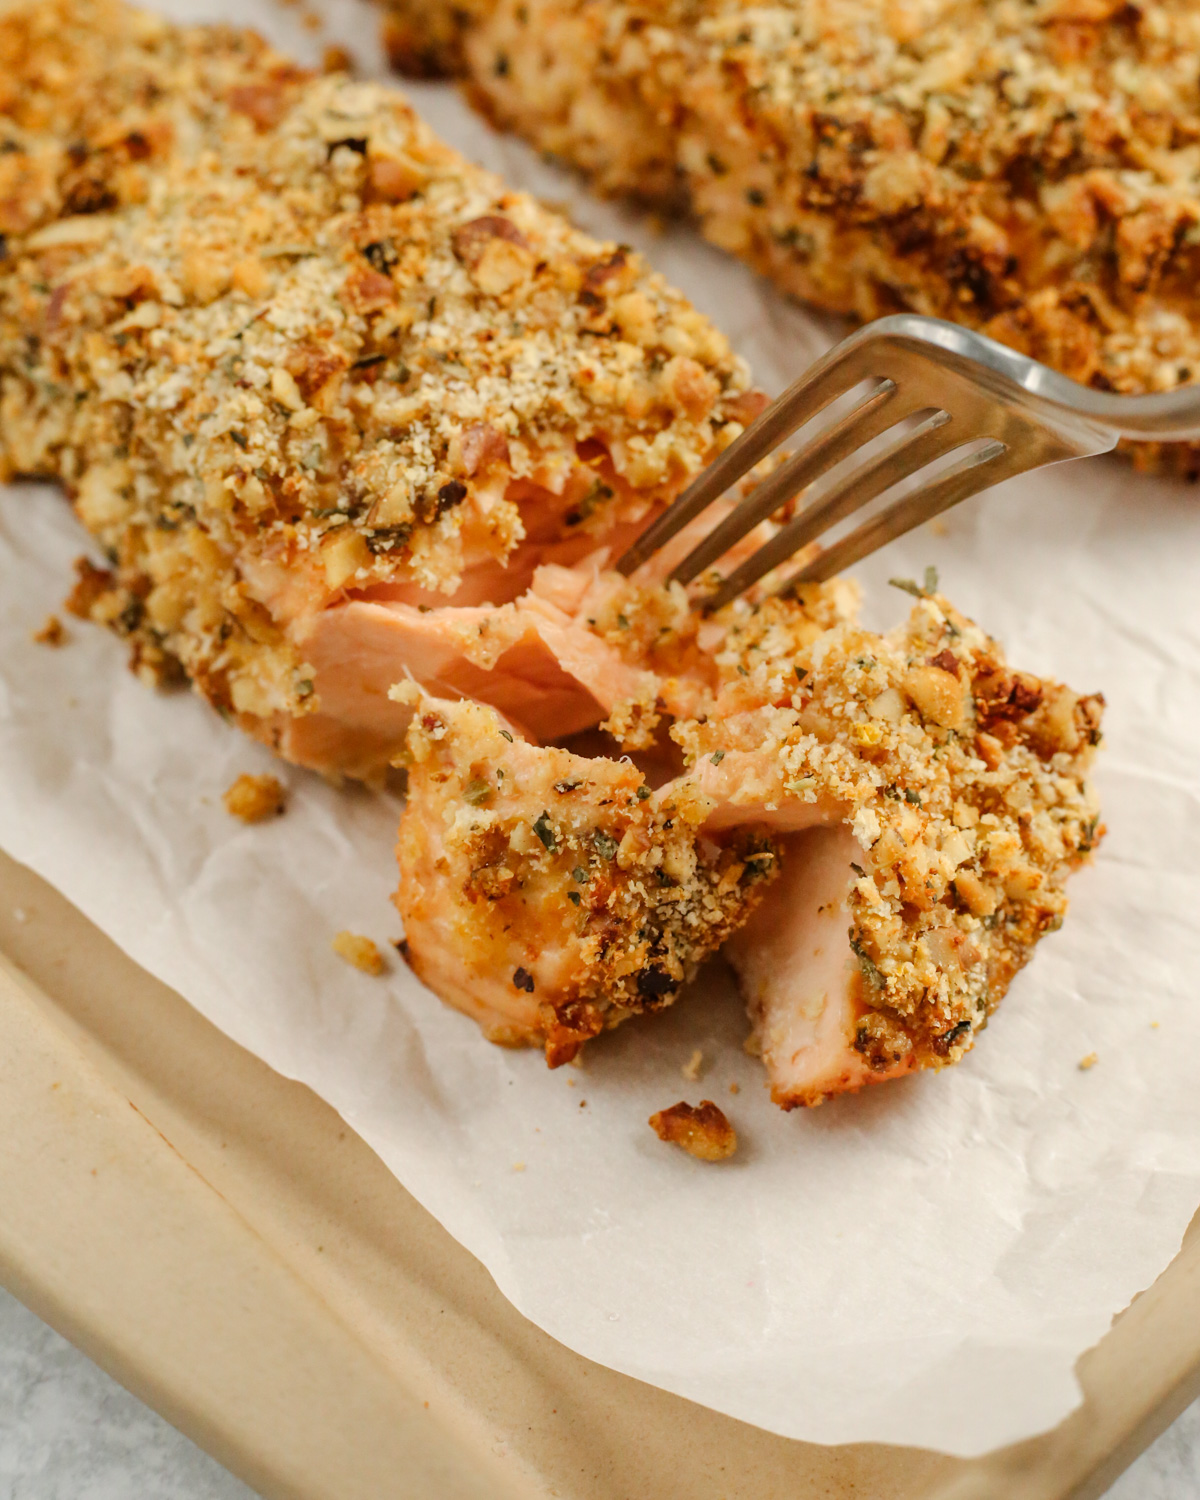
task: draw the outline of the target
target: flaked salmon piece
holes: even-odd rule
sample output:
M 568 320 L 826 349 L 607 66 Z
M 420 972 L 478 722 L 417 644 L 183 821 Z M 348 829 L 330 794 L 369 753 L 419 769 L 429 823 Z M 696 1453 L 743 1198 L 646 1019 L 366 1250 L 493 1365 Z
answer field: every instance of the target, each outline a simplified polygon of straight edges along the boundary
M 939 596 L 922 595 L 905 625 L 884 636 L 857 627 L 838 584 L 807 591 L 806 598 L 737 603 L 705 623 L 679 613 L 671 591 L 612 586 L 584 626 L 660 669 L 659 694 L 687 767 L 652 791 L 646 784 L 632 817 L 673 862 L 689 856 L 707 871 L 712 848 L 743 837 L 754 840 L 754 864 L 773 879 L 743 904 L 714 916 L 723 935 L 749 920 L 725 947 L 742 985 L 777 1103 L 792 1107 L 963 1058 L 1040 937 L 1063 920 L 1066 878 L 1099 840 L 1098 810 L 1087 772 L 1099 735 L 1101 701 L 1008 669 L 995 643 Z M 547 953 L 544 987 L 555 1003 L 573 1003 L 588 967 L 572 932 L 559 866 L 546 885 L 547 858 L 534 847 L 537 898 L 496 920 L 481 914 L 467 878 L 484 818 L 461 809 L 471 784 L 491 798 L 486 746 L 473 719 L 461 736 L 447 729 L 445 705 L 436 705 L 435 725 L 410 730 L 410 746 L 425 771 L 413 777 L 404 826 L 447 860 L 435 886 L 413 874 L 413 848 L 402 839 L 401 910 L 418 914 L 417 968 L 445 997 L 470 1010 L 469 994 L 492 993 L 490 931 L 525 954 Z M 589 776 L 587 767 L 613 768 L 611 760 L 572 758 L 517 741 L 514 750 L 533 800 L 508 804 L 506 816 L 534 824 L 558 806 L 547 789 L 561 776 L 577 828 L 599 827 L 642 778 L 632 764 Z M 483 955 L 468 973 L 461 963 L 465 931 Z M 580 580 L 550 578 L 563 600 L 580 595 Z M 637 917 L 630 911 L 612 925 L 609 940 L 619 943 Z M 446 828 L 472 831 L 449 855 Z M 504 959 L 533 972 L 515 948 L 504 947 Z M 597 1031 L 625 1012 L 619 1004 L 592 1027 Z M 507 843 L 496 857 L 511 872 Z M 441 929 L 420 914 L 425 900 Z
M 490 1039 L 508 1045 L 541 1044 L 552 1067 L 569 1060 L 588 1039 L 634 1014 L 670 1005 L 700 963 L 745 918 L 773 876 L 771 844 L 749 828 L 709 836 L 700 832 L 710 804 L 683 784 L 652 791 L 634 764 L 529 745 L 493 710 L 475 703 L 434 700 L 409 688 L 416 711 L 408 733 L 409 793 L 399 832 L 400 885 L 395 899 L 405 926 L 405 956 L 416 974 L 448 1002 L 475 1018 Z
M 852 864 L 863 855 L 851 829 L 844 826 L 816 828 L 778 840 L 781 873 L 743 927 L 729 939 L 724 950 L 737 974 L 753 1027 L 753 1045 L 766 1067 L 773 1101 L 785 1108 L 819 1103 L 830 1096 L 894 1078 L 916 1067 L 916 1056 L 906 1036 L 898 1034 L 890 1057 L 881 1056 L 868 1031 L 861 1034 L 867 1050 L 860 1050 L 860 1026 L 871 1012 L 865 1000 L 862 969 L 850 946 L 852 920 L 848 896 L 855 877 Z
M 19 0 L 0 9 L 0 386 L 0 473 L 60 479 L 80 518 L 111 559 L 110 577 L 85 591 L 88 613 L 127 636 L 139 674 L 153 681 L 182 673 L 223 713 L 303 763 L 331 772 L 376 771 L 404 729 L 385 692 L 411 668 L 407 650 L 474 690 L 469 660 L 452 664 L 426 631 L 387 606 L 495 608 L 523 597 L 544 564 L 575 568 L 599 548 L 614 556 L 750 418 L 749 373 L 720 334 L 631 250 L 592 239 L 529 196 L 513 192 L 436 139 L 395 90 L 338 76 L 313 77 L 246 32 L 174 26 L 110 0 Z M 575 693 L 532 636 L 514 679 L 553 687 L 547 715 Z
M 1062 924 L 1066 876 L 1089 856 L 1100 835 L 1098 807 L 1089 776 L 1103 701 L 1007 668 L 997 644 L 939 596 L 922 593 L 906 624 L 883 636 L 843 620 L 814 634 L 803 604 L 774 599 L 727 615 L 714 655 L 722 678 L 704 718 L 677 721 L 672 731 L 686 752 L 695 786 L 713 801 L 709 827 L 728 828 L 744 815 L 778 840 L 782 871 L 749 926 L 726 946 L 744 990 L 776 1101 L 789 1108 L 917 1070 L 960 1061 L 1042 936 Z
M 316 615 L 299 644 L 311 666 L 319 707 L 314 714 L 281 720 L 279 748 L 288 759 L 304 764 L 332 767 L 369 779 L 388 763 L 402 745 L 412 710 L 406 699 L 388 696 L 398 679 L 416 681 L 436 697 L 473 699 L 495 706 L 524 736 L 537 742 L 563 738 L 600 723 L 621 703 L 628 718 L 637 703 L 650 723 L 658 684 L 652 673 L 631 664 L 587 625 L 584 610 L 603 607 L 614 584 L 581 570 L 545 567 L 536 574 L 534 586 L 522 599 L 499 607 L 416 607 L 403 603 L 354 600 Z

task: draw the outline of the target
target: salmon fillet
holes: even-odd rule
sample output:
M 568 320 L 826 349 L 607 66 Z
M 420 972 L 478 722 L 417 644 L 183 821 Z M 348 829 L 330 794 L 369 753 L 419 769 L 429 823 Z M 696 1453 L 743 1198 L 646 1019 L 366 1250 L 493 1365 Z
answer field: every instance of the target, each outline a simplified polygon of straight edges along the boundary
M 1194 381 L 1200 371 L 1200 310 L 1196 294 L 1200 231 L 1200 10 L 1189 0 L 823 0 L 779 0 L 758 6 L 722 0 L 389 0 L 385 40 L 401 69 L 457 71 L 487 117 L 583 170 L 604 193 L 626 193 L 690 210 L 709 239 L 817 307 L 866 319 L 906 309 L 965 323 L 1104 390 L 1157 391 Z M 1139 463 L 1196 475 L 1200 446 L 1148 444 L 1133 448 Z
M 84 572 L 75 607 L 129 637 L 135 667 L 151 681 L 183 675 L 221 711 L 295 761 L 327 772 L 377 776 L 400 746 L 407 717 L 386 694 L 399 678 L 428 670 L 435 690 L 471 691 L 470 653 L 453 660 L 475 609 L 519 599 L 538 570 L 620 550 L 761 405 L 725 339 L 631 251 L 595 241 L 440 143 L 393 89 L 304 73 L 251 34 L 219 28 L 182 29 L 109 0 L 58 0 L 4 7 L 0 28 L 0 475 L 58 479 L 110 563 Z M 513 692 L 547 690 L 533 733 L 556 721 L 552 661 L 514 625 Z
M 906 624 L 884 637 L 854 624 L 855 593 L 845 583 L 806 587 L 802 598 L 735 603 L 702 623 L 663 588 L 635 587 L 612 575 L 603 581 L 625 624 L 612 633 L 611 615 L 586 628 L 625 640 L 657 680 L 656 707 L 683 757 L 682 769 L 652 788 L 633 763 L 534 747 L 490 711 L 425 700 L 409 732 L 410 797 L 401 823 L 399 904 L 413 969 L 445 999 L 477 1017 L 491 1036 L 545 1046 L 551 1062 L 646 1004 L 612 976 L 641 973 L 661 951 L 672 981 L 654 1003 L 673 998 L 697 962 L 722 943 L 742 986 L 775 1101 L 785 1109 L 963 1058 L 1042 935 L 1062 925 L 1065 880 L 1099 842 L 1099 811 L 1087 773 L 1098 741 L 1102 700 L 1007 668 L 998 646 L 940 596 L 922 592 Z M 691 882 L 731 882 L 730 901 L 707 916 Z M 685 930 L 663 937 L 663 907 L 688 914 Z

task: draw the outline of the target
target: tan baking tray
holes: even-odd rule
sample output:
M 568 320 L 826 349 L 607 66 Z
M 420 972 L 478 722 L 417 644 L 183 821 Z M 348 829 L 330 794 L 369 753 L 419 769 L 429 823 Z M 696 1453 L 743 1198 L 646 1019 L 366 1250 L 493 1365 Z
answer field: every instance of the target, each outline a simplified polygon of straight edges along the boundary
M 240 1049 L 129 960 L 50 887 L 0 854 L 0 1280 L 27 1304 L 269 1500 L 787 1500 L 1084 1500 L 1097 1495 L 1200 1390 L 1200 1234 L 1191 1232 L 1178 1259 L 1080 1364 L 1087 1404 L 1053 1433 L 973 1462 L 885 1446 L 817 1447 L 775 1437 L 588 1362 L 529 1324 L 499 1294 L 484 1268 L 442 1230 L 326 1105 Z

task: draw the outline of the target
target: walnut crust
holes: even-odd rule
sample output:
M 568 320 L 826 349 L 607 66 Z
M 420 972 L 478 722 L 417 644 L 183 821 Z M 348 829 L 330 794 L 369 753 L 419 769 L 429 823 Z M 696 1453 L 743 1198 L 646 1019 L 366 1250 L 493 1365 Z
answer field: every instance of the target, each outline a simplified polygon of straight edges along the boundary
M 1200 374 L 1200 328 L 1195 291 L 1200 265 L 1200 10 L 1182 0 L 790 0 L 749 8 L 733 0 L 467 0 L 390 0 L 393 56 L 400 67 L 415 50 L 466 76 L 472 99 L 493 119 L 585 170 L 603 192 L 684 199 L 709 237 L 809 303 L 866 319 L 905 309 L 963 321 L 1096 387 L 1124 392 L 1168 390 Z M 1200 446 L 1132 445 L 1138 465 L 1197 475 Z
M 441 144 L 393 89 L 304 73 L 251 34 L 220 28 L 182 29 L 109 0 L 54 0 L 0 10 L 0 474 L 58 478 L 111 559 L 111 576 L 76 594 L 80 608 L 129 635 L 146 676 L 185 673 L 218 707 L 269 740 L 280 720 L 318 707 L 297 624 L 350 594 L 386 588 L 449 596 L 472 566 L 506 564 L 531 528 L 593 540 L 658 508 L 740 428 L 749 378 L 723 337 L 633 253 L 589 238 Z

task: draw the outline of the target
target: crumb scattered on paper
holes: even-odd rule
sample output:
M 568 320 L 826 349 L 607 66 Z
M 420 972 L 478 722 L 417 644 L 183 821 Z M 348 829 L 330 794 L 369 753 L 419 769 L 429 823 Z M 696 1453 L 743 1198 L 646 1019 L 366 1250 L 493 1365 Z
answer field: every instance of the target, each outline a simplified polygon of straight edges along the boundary
M 701 1049 L 696 1048 L 687 1062 L 682 1066 L 681 1071 L 684 1077 L 690 1081 L 696 1081 L 700 1077 L 704 1062 L 704 1056 Z
M 1081 1071 L 1087 1071 L 1094 1067 L 1098 1062 L 1098 1054 L 1092 1051 L 1081 1059 L 1078 1066 Z
M 338 44 L 329 44 L 322 51 L 322 71 L 327 74 L 342 72 L 352 73 L 355 68 L 355 61 L 352 54 L 344 47 Z
M 332 948 L 336 954 L 354 967 L 367 974 L 376 975 L 383 973 L 385 966 L 383 957 L 375 943 L 367 937 L 353 933 L 347 930 L 342 930 L 332 939 Z
M 513 1172 L 524 1172 L 526 1169 L 526 1163 L 523 1161 L 518 1161 L 513 1163 L 512 1168 Z
M 694 1107 L 683 1101 L 650 1117 L 649 1123 L 661 1140 L 678 1145 L 700 1160 L 719 1161 L 731 1157 L 737 1149 L 737 1135 L 722 1110 L 710 1100 L 702 1100 L 699 1106 Z
M 224 805 L 230 814 L 249 824 L 255 823 L 283 814 L 287 794 L 280 781 L 273 775 L 261 775 L 241 774 L 223 794 Z
M 50 614 L 42 625 L 32 636 L 35 643 L 56 647 L 63 645 L 68 639 L 67 633 L 58 615 Z
M 735 1081 L 730 1083 L 729 1088 L 730 1094 L 735 1095 L 740 1094 L 740 1085 Z

